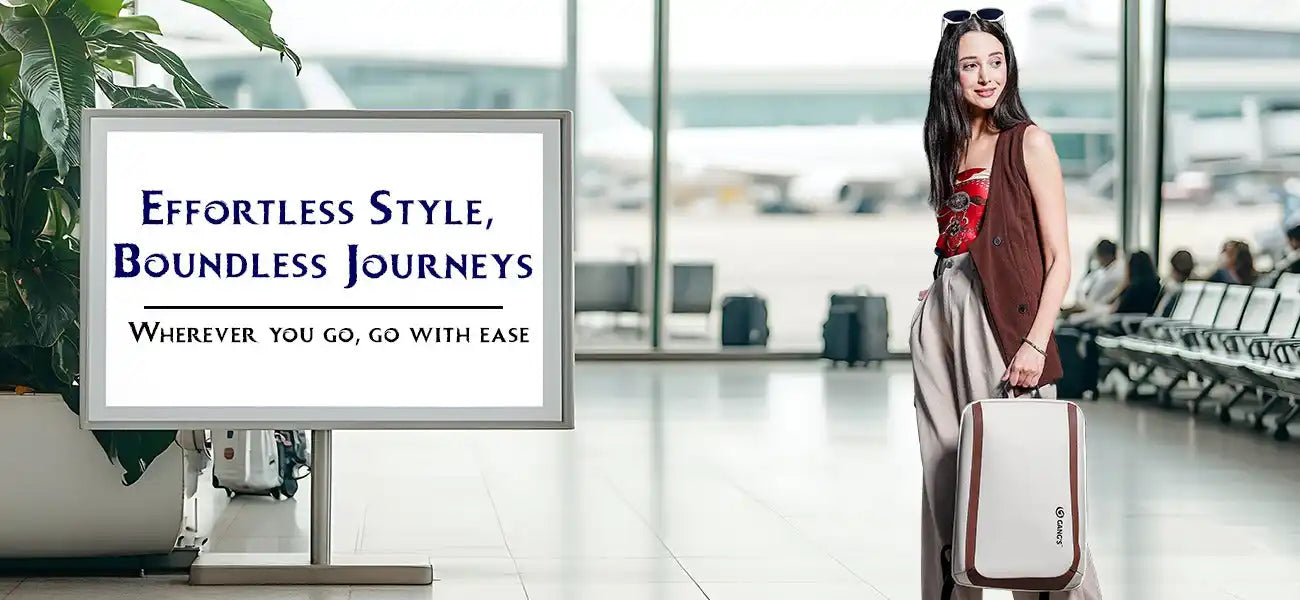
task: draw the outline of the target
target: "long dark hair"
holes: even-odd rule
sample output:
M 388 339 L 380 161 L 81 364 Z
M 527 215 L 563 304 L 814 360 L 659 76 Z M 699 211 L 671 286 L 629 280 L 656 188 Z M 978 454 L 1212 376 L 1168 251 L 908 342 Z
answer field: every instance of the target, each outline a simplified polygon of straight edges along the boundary
M 1138 284 L 1153 285 L 1159 283 L 1159 276 L 1153 259 L 1150 254 L 1145 251 L 1139 250 L 1130 254 L 1126 273 L 1126 287 Z
M 1159 292 L 1161 285 L 1155 261 L 1149 253 L 1143 250 L 1133 251 L 1129 256 L 1122 284 L 1108 299 L 1106 303 L 1116 303 L 1115 312 L 1126 313 L 1138 312 L 1148 314 L 1154 311 L 1159 301 Z
M 998 100 L 989 116 L 989 122 L 1000 132 L 1030 119 L 1022 103 L 1018 87 L 1018 63 L 1010 40 L 1001 25 L 973 17 L 964 22 L 946 27 L 942 34 L 934 60 L 930 82 L 930 99 L 924 126 L 924 145 L 928 160 L 931 180 L 930 205 L 936 206 L 952 195 L 958 167 L 962 160 L 971 135 L 970 108 L 963 97 L 958 65 L 958 48 L 961 37 L 968 32 L 976 31 L 990 33 L 1004 45 L 1007 76 Z
M 1229 270 L 1239 283 L 1247 285 L 1253 285 L 1258 277 L 1258 273 L 1254 266 L 1253 255 L 1249 245 L 1245 242 L 1238 240 L 1230 240 L 1224 244 L 1223 251 L 1228 257 L 1230 263 Z

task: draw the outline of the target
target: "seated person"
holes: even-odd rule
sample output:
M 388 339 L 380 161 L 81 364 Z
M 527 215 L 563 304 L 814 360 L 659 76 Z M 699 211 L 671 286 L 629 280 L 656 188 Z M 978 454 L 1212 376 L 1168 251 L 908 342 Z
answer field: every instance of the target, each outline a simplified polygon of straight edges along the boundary
M 1182 290 L 1182 285 L 1191 279 L 1195 268 L 1195 260 L 1191 253 L 1183 248 L 1173 254 L 1170 259 L 1170 274 L 1163 287 L 1163 291 L 1153 314 L 1168 317 Z
M 1193 274 L 1195 270 L 1195 260 L 1191 253 L 1185 249 L 1180 249 L 1173 254 L 1170 259 L 1170 266 L 1171 270 L 1169 278 L 1170 282 L 1181 284 L 1192 279 Z
M 1123 266 L 1117 259 L 1117 246 L 1112 240 L 1102 239 L 1096 246 L 1093 256 L 1097 266 L 1089 271 L 1080 282 L 1076 294 L 1076 298 L 1073 304 L 1062 309 L 1062 315 L 1071 315 L 1107 306 L 1116 295 L 1123 277 Z
M 1086 392 L 1098 393 L 1102 378 L 1099 349 L 1096 343 L 1096 335 L 1104 331 L 1114 334 L 1122 333 L 1119 323 L 1110 321 L 1108 317 L 1117 314 L 1129 314 L 1150 315 L 1156 308 L 1162 288 L 1153 259 L 1146 251 L 1138 251 L 1130 254 L 1120 287 L 1107 302 L 1065 317 L 1069 326 L 1057 328 L 1062 361 L 1068 368 L 1058 388 L 1067 397 L 1082 397 Z
M 1248 243 L 1238 240 L 1230 240 L 1224 244 L 1221 253 L 1221 267 L 1210 276 L 1209 281 L 1243 285 L 1255 285 L 1259 275 L 1254 266 L 1253 256 Z
M 1084 311 L 1070 315 L 1066 319 L 1070 324 L 1080 326 L 1102 324 L 1107 316 L 1113 314 L 1138 314 L 1149 315 L 1154 312 L 1159 301 L 1162 287 L 1152 257 L 1146 251 L 1138 251 L 1130 254 L 1122 279 L 1113 295 L 1104 302 L 1096 304 Z
M 1124 281 L 1114 303 L 1112 312 L 1116 314 L 1152 314 L 1158 302 L 1162 286 L 1152 258 L 1146 251 L 1136 251 L 1129 257 Z
M 1275 287 L 1279 278 L 1285 273 L 1300 273 L 1300 224 L 1287 229 L 1286 235 L 1289 253 L 1279 261 L 1272 270 L 1260 278 L 1258 285 L 1271 288 Z

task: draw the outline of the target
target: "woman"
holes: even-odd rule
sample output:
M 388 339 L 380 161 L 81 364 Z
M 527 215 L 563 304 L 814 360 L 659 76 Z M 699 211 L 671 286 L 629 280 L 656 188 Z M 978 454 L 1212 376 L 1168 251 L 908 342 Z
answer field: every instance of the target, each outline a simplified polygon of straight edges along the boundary
M 1152 314 L 1159 302 L 1162 286 L 1154 262 L 1149 253 L 1141 250 L 1130 254 L 1123 276 L 1116 291 L 1108 297 L 1104 303 L 1086 311 L 1071 316 L 1067 321 L 1072 325 L 1094 325 L 1106 322 L 1109 316 L 1115 314 Z
M 1031 123 L 1019 97 L 1017 65 L 1012 46 L 1000 23 L 1000 11 L 983 11 L 978 15 L 947 14 L 931 77 L 930 103 L 924 126 L 924 143 L 931 170 L 931 206 L 937 213 L 939 232 L 934 280 L 914 313 L 910 342 L 915 375 L 916 407 L 923 469 L 922 600 L 982 598 L 980 589 L 953 587 L 949 571 L 955 489 L 957 436 L 961 411 L 971 401 L 1000 396 L 1003 385 L 1020 394 L 1036 389 L 1045 397 L 1055 397 L 1054 383 L 1063 374 L 1052 331 L 1071 277 L 1063 179 L 1059 162 L 1050 135 Z M 1051 593 L 1053 600 L 1102 598 L 1089 555 L 1084 583 L 1072 593 Z M 1038 600 L 1039 594 L 1017 593 L 1017 600 Z
M 1152 257 L 1146 251 L 1136 251 L 1129 258 L 1124 280 L 1112 304 L 1112 311 L 1117 314 L 1152 314 L 1159 300 L 1162 286 Z
M 1221 249 L 1221 268 L 1211 275 L 1209 281 L 1233 284 L 1254 285 L 1259 275 L 1254 266 L 1253 255 L 1248 244 L 1238 240 L 1228 240 Z

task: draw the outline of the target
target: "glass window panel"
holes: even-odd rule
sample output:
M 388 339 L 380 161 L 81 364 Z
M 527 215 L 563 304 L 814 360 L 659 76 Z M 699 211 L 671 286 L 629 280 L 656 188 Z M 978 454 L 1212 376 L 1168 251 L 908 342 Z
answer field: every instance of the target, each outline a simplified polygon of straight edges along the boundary
M 670 261 L 680 265 L 703 264 L 713 267 L 714 311 L 706 317 L 683 311 L 668 318 L 669 343 L 676 348 L 719 348 L 721 298 L 755 291 L 767 300 L 772 350 L 817 351 L 822 347 L 821 333 L 831 292 L 865 287 L 888 298 L 890 315 L 889 347 L 907 351 L 908 329 L 919 291 L 929 285 L 938 226 L 924 199 L 928 187 L 921 128 L 928 101 L 928 81 L 939 28 L 938 15 L 952 6 L 936 0 L 902 3 L 888 10 L 888 27 L 880 27 L 881 7 L 856 0 L 766 1 L 694 0 L 673 3 L 671 92 L 674 129 L 668 150 L 675 176 L 668 230 Z M 1066 176 L 1076 281 L 1087 270 L 1089 252 L 1100 238 L 1118 238 L 1114 156 L 1120 67 L 1117 9 L 1111 0 L 1099 0 L 1046 10 L 1024 5 L 1008 6 L 1008 27 L 1021 62 L 1021 90 L 1031 117 L 1053 134 Z M 643 122 L 649 113 L 649 80 L 637 65 L 607 76 L 633 119 Z
M 296 76 L 290 63 L 271 51 L 259 51 L 217 17 L 196 6 L 170 0 L 140 0 L 138 12 L 157 17 L 167 34 L 159 40 L 177 52 L 218 101 L 235 108 L 478 109 L 537 109 L 565 107 L 566 0 L 366 0 L 270 0 L 274 27 L 301 56 L 304 71 Z M 649 255 L 648 184 L 651 145 L 641 129 L 623 127 L 620 110 L 583 112 L 576 141 L 576 298 L 585 309 L 578 315 L 575 342 L 578 349 L 643 348 L 648 344 L 647 320 L 634 296 L 642 288 L 622 275 L 636 272 Z M 650 3 L 587 0 L 581 4 L 579 42 L 583 87 L 599 90 L 602 82 L 593 73 L 610 65 L 647 67 L 652 52 Z M 170 79 L 161 70 L 142 62 L 138 83 L 167 85 Z M 583 94 L 583 103 L 599 108 L 599 91 Z
M 1167 0 L 1169 52 L 1166 61 L 1166 132 L 1163 153 L 1164 174 L 1161 225 L 1162 271 L 1170 272 L 1169 259 L 1181 249 L 1193 253 L 1197 267 L 1193 277 L 1239 282 L 1252 282 L 1251 269 L 1233 267 L 1222 249 L 1228 241 L 1245 242 L 1254 270 L 1265 276 L 1293 251 L 1285 236 L 1286 227 L 1300 222 L 1295 209 L 1300 203 L 1300 95 L 1300 83 L 1278 73 L 1300 70 L 1300 10 L 1286 3 L 1247 2 L 1232 9 L 1199 0 Z

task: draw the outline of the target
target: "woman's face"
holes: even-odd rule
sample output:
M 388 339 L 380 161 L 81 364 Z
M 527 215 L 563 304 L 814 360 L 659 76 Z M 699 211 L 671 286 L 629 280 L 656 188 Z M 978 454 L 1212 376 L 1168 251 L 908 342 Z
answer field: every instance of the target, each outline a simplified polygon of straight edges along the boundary
M 996 105 L 1006 80 L 1006 61 L 1003 45 L 990 33 L 974 31 L 963 35 L 959 42 L 958 55 L 958 67 L 963 96 L 968 103 L 984 110 L 990 110 Z

